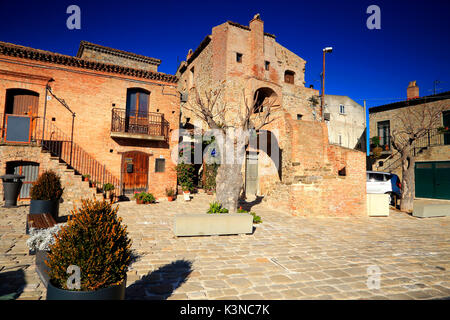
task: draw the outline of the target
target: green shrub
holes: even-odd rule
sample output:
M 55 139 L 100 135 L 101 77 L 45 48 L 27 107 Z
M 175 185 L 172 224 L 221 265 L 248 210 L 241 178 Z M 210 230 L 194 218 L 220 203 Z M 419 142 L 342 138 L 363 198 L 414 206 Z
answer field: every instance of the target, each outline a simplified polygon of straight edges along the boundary
M 216 187 L 216 178 L 219 165 L 217 164 L 206 164 L 205 169 L 205 184 L 204 188 L 207 190 L 211 191 L 215 191 Z
M 210 207 L 208 211 L 206 212 L 209 214 L 226 213 L 230 212 L 229 211 L 228 209 L 224 208 L 223 208 L 221 204 L 217 202 L 212 202 L 214 203 L 210 203 Z
M 195 170 L 194 165 L 190 164 L 181 163 L 176 166 L 176 169 L 178 182 L 182 187 L 184 192 L 185 191 L 194 191 L 194 172 Z
M 169 197 L 173 197 L 175 194 L 175 190 L 172 188 L 166 188 L 165 191 L 167 196 Z
M 152 193 L 145 193 L 145 191 L 141 197 L 141 200 L 145 203 L 154 203 L 156 200 Z
M 62 188 L 60 178 L 54 171 L 50 170 L 42 173 L 42 174 L 32 186 L 30 192 L 30 196 L 32 200 L 57 200 L 61 198 L 64 189 Z
M 241 208 L 243 207 L 240 207 L 237 209 L 237 213 L 247 213 L 253 216 L 253 223 L 257 224 L 262 223 L 262 221 L 261 217 L 256 215 L 257 214 L 253 212 L 249 212 L 243 209 Z
M 67 273 L 67 268 L 71 265 L 79 266 L 81 274 L 81 291 L 92 291 L 118 284 L 125 278 L 132 257 L 131 252 L 131 241 L 127 235 L 126 226 L 121 226 L 121 218 L 117 217 L 118 207 L 113 208 L 108 202 L 93 200 L 83 200 L 81 207 L 72 210 L 67 226 L 63 227 L 55 236 L 55 243 L 51 245 L 46 264 L 49 268 L 49 275 L 51 283 L 58 288 L 67 289 L 67 280 L 72 275 Z
M 103 190 L 106 191 L 110 191 L 114 190 L 114 185 L 110 183 L 107 183 L 103 185 Z

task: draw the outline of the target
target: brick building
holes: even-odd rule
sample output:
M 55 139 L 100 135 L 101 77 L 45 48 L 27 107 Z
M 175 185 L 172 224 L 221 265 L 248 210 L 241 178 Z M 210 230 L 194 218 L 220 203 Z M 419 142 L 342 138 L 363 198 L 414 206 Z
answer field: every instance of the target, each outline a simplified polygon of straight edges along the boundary
M 450 199 L 450 130 L 450 95 L 450 91 L 432 95 L 420 97 L 419 88 L 415 80 L 408 84 L 405 100 L 389 104 L 369 108 L 370 137 L 378 136 L 383 150 L 381 157 L 373 165 L 372 170 L 390 172 L 402 176 L 401 160 L 399 154 L 392 148 L 391 135 L 393 131 L 402 127 L 402 123 L 400 117 L 406 109 L 413 110 L 429 109 L 436 107 L 443 111 L 438 125 L 426 132 L 425 136 L 414 142 L 413 151 L 416 157 L 415 171 L 416 197 Z
M 76 56 L 69 56 L 8 43 L 0 42 L 0 125 L 1 133 L 0 156 L 0 174 L 16 172 L 27 175 L 21 198 L 27 199 L 30 184 L 43 169 L 51 168 L 60 173 L 65 188 L 64 199 L 70 201 L 95 194 L 95 188 L 89 187 L 89 182 L 81 182 L 81 175 L 90 175 L 90 180 L 100 186 L 108 182 L 114 184 L 119 192 L 131 193 L 135 191 L 146 190 L 158 197 L 164 196 L 165 188 L 176 187 L 176 175 L 170 155 L 175 142 L 170 141 L 170 133 L 179 126 L 179 95 L 177 91 L 177 77 L 157 72 L 160 60 L 82 41 Z
M 245 192 L 247 196 L 264 196 L 265 200 L 296 215 L 340 215 L 365 214 L 366 191 L 365 186 L 365 153 L 329 144 L 327 125 L 316 119 L 318 105 L 310 98 L 318 96 L 318 91 L 305 86 L 305 69 L 306 61 L 278 43 L 274 35 L 264 32 L 264 23 L 257 14 L 247 26 L 228 21 L 211 29 L 212 33 L 206 36 L 196 50 L 189 50 L 186 60 L 181 63 L 177 69 L 178 87 L 184 98 L 181 105 L 181 126 L 196 125 L 199 118 L 186 108 L 186 104 L 192 103 L 194 86 L 200 92 L 214 90 L 220 82 L 224 84 L 220 102 L 233 110 L 230 114 L 238 114 L 241 110 L 244 98 L 252 101 L 257 94 L 258 100 L 273 99 L 280 103 L 281 109 L 276 115 L 276 120 L 264 128 L 270 138 L 270 144 L 278 146 L 279 154 L 274 155 L 267 151 L 272 149 L 248 150 L 243 168 L 245 180 Z M 202 129 L 207 129 L 204 123 Z

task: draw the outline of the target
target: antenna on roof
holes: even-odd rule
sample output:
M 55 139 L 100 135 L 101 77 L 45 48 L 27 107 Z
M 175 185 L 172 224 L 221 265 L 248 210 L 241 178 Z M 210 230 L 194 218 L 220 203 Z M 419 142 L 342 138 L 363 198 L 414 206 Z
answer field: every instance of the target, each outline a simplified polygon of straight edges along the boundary
M 438 90 L 442 90 L 442 88 L 437 88 L 437 85 L 443 83 L 439 80 L 434 80 L 433 85 L 433 89 L 429 89 L 428 91 L 433 91 L 433 95 L 436 95 L 436 91 Z

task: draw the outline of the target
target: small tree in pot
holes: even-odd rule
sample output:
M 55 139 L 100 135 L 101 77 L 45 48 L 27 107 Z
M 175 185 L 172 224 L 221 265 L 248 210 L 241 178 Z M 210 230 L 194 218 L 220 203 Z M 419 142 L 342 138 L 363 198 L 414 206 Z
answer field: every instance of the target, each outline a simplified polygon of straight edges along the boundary
M 53 171 L 49 170 L 44 172 L 32 186 L 30 192 L 31 201 L 29 214 L 51 213 L 56 220 L 58 216 L 59 206 L 59 202 L 64 190 L 61 185 L 60 177 Z
M 126 227 L 121 225 L 121 218 L 117 217 L 118 207 L 112 208 L 111 204 L 105 201 L 83 200 L 81 208 L 76 209 L 71 212 L 72 216 L 67 225 L 56 236 L 55 243 L 50 248 L 46 263 L 49 270 L 49 283 L 47 293 L 47 299 L 83 300 L 88 299 L 100 300 L 105 299 L 125 299 L 126 275 L 132 258 L 131 247 L 131 241 L 128 237 Z M 80 286 L 74 290 L 69 287 L 71 274 L 67 273 L 69 266 L 77 266 L 80 272 L 79 282 Z

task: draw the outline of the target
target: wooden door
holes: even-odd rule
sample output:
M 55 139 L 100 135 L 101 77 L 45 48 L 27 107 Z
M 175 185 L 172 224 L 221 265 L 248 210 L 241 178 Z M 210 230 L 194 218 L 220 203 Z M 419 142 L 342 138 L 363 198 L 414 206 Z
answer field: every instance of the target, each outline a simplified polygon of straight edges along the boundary
M 139 89 L 129 89 L 127 93 L 126 121 L 127 132 L 140 133 L 148 134 L 148 119 L 149 93 L 143 90 Z
M 6 104 L 5 113 L 8 114 L 18 115 L 25 116 L 29 116 L 31 119 L 30 131 L 33 133 L 35 130 L 37 120 L 38 112 L 39 98 L 39 94 L 35 92 L 23 89 L 8 89 L 6 95 Z
M 148 154 L 141 152 L 135 151 L 131 151 L 122 154 L 122 164 L 121 168 L 122 184 L 124 188 L 124 193 L 130 193 L 147 191 L 148 185 L 148 178 L 149 158 Z

